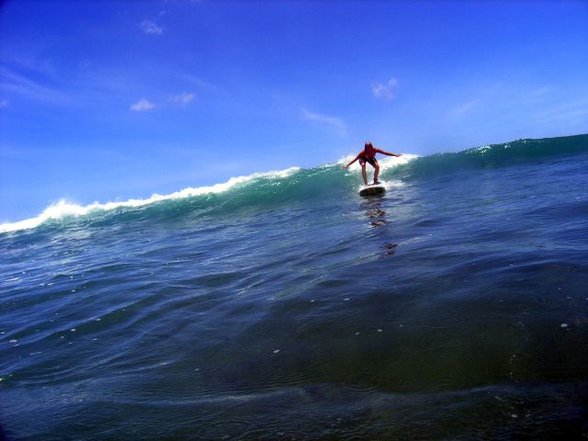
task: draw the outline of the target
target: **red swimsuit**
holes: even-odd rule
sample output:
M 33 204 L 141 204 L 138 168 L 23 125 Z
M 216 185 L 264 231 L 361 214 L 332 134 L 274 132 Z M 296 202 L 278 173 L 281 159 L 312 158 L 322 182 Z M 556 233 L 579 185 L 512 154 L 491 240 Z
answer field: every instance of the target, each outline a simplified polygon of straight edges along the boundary
M 361 166 L 365 165 L 366 162 L 370 163 L 371 165 L 375 167 L 377 162 L 375 155 L 376 154 L 375 150 L 372 156 L 368 156 L 365 151 L 359 154 L 359 161 Z

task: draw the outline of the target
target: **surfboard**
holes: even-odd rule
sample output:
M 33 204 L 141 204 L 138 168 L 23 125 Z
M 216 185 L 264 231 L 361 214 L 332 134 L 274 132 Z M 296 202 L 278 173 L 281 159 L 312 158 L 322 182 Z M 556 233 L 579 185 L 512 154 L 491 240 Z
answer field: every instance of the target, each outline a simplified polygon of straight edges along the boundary
M 358 192 L 360 196 L 368 196 L 379 195 L 384 193 L 386 189 L 384 183 L 381 183 L 377 184 L 373 184 L 361 187 Z

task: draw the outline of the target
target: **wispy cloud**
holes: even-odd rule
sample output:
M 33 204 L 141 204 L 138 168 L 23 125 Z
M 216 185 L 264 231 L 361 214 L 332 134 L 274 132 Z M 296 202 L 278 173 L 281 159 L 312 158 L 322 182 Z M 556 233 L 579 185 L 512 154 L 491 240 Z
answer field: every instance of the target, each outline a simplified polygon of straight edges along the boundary
M 302 109 L 302 118 L 305 120 L 321 124 L 329 127 L 335 129 L 337 133 L 341 136 L 345 136 L 347 132 L 346 124 L 339 118 L 333 116 L 317 113 L 311 112 L 306 109 Z
M 183 106 L 184 106 L 191 102 L 195 97 L 196 96 L 192 93 L 183 92 L 181 94 L 173 96 L 168 99 L 168 102 L 174 105 Z
M 545 124 L 556 121 L 556 122 L 563 121 L 570 125 L 577 125 L 586 127 L 586 121 L 588 121 L 588 99 L 579 98 L 579 100 L 564 102 L 556 104 L 550 107 L 544 107 L 536 112 L 536 119 L 542 123 Z
M 470 113 L 476 109 L 479 105 L 480 101 L 479 99 L 472 99 L 457 106 L 451 111 L 451 115 L 457 117 L 464 116 Z
M 157 106 L 156 105 L 150 101 L 144 98 L 143 98 L 138 101 L 130 106 L 131 110 L 139 112 L 144 111 L 148 111 L 153 109 Z
M 189 87 L 205 91 L 209 93 L 213 93 L 217 95 L 221 95 L 225 97 L 229 97 L 229 92 L 217 85 L 203 80 L 203 79 L 185 71 L 172 71 L 166 71 L 167 75 L 175 77 L 179 81 L 189 84 L 188 88 Z
M 398 86 L 398 82 L 395 78 L 390 78 L 386 84 L 381 83 L 377 83 L 372 86 L 372 92 L 375 97 L 390 100 L 394 99 L 396 96 L 396 91 Z
M 144 21 L 140 23 L 140 26 L 143 31 L 147 34 L 156 35 L 161 35 L 163 32 L 163 28 L 159 26 L 153 22 L 149 20 L 144 20 Z
M 67 101 L 67 97 L 59 90 L 59 84 L 43 72 L 28 70 L 26 74 L 14 69 L 10 69 L 2 66 L 0 69 L 0 91 L 7 95 L 17 95 L 27 99 L 38 100 L 53 103 L 62 103 Z
M 137 112 L 148 111 L 152 110 L 156 108 L 163 108 L 171 106 L 184 107 L 194 100 L 196 94 L 185 92 L 179 94 L 171 96 L 165 101 L 155 102 L 149 100 L 145 98 L 142 98 L 138 101 L 130 105 L 130 109 Z

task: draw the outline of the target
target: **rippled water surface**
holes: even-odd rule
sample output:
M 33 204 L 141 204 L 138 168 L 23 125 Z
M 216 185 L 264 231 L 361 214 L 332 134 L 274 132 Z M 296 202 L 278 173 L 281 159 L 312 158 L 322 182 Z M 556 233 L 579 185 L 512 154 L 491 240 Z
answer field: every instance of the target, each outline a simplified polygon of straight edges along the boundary
M 334 167 L 300 171 L 287 177 L 262 178 L 253 185 L 225 193 L 158 202 L 144 207 L 123 207 L 45 222 L 37 228 L 1 233 L 0 344 L 0 417 L 8 440 L 133 440 L 144 439 L 215 440 L 220 439 L 381 440 L 562 439 L 588 438 L 588 156 L 583 152 L 496 163 L 496 154 L 482 164 L 451 166 L 448 158 L 435 158 L 407 169 L 391 167 L 383 172 L 389 188 L 383 197 L 364 199 L 356 196 L 357 178 Z M 311 192 L 325 182 L 337 190 Z

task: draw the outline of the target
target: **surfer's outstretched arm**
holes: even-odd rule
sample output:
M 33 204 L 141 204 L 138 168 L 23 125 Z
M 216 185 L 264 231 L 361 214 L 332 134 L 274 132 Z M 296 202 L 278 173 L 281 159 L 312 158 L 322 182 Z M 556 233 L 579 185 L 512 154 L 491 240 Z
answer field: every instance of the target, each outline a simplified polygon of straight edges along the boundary
M 358 160 L 361 154 L 360 152 L 353 160 L 343 167 L 347 168 L 348 167 Z
M 400 154 L 389 152 L 387 152 L 378 148 L 373 149 L 378 153 L 384 154 L 385 155 L 398 157 L 402 155 Z

